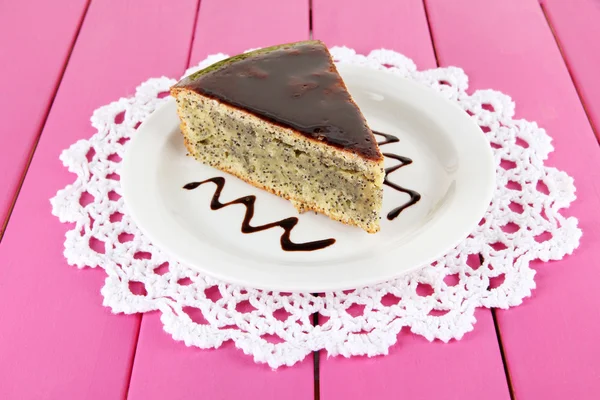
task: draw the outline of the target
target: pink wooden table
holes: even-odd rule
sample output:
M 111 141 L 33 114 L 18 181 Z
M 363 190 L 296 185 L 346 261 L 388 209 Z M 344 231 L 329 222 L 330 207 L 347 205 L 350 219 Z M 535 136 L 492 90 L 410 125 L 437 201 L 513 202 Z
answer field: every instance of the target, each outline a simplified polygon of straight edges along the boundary
M 226 399 L 242 397 L 254 399 L 400 399 L 600 399 L 600 249 L 592 246 L 600 241 L 600 150 L 596 136 L 600 135 L 600 0 L 240 0 L 23 0 L 0 2 L 0 116 L 0 228 L 0 399 Z M 555 149 L 548 163 L 568 172 L 576 181 L 578 199 L 566 214 L 578 216 L 584 235 L 579 250 L 562 261 L 536 265 L 538 289 L 519 307 L 505 311 L 478 310 L 476 329 L 459 341 L 443 345 L 404 332 L 386 357 L 345 359 L 314 355 L 295 366 L 274 371 L 254 363 L 231 344 L 210 352 L 186 347 L 163 332 L 157 313 L 138 316 L 113 315 L 103 306 L 99 290 L 105 275 L 102 270 L 78 270 L 67 265 L 62 255 L 65 226 L 50 214 L 49 199 L 73 178 L 57 159 L 62 149 L 94 133 L 89 121 L 93 109 L 131 93 L 139 82 L 155 76 L 180 76 L 184 69 L 214 52 L 237 53 L 246 49 L 308 38 L 312 36 L 332 45 L 346 45 L 364 53 L 383 46 L 411 57 L 420 68 L 455 65 L 466 69 L 472 89 L 493 88 L 509 94 L 516 101 L 518 116 L 539 122 L 553 138 Z

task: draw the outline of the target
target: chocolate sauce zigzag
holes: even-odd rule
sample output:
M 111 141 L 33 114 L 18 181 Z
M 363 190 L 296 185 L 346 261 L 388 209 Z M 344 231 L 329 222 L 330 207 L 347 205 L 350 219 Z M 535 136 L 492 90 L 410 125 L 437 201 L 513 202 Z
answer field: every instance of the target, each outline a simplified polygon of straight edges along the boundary
M 396 143 L 400 141 L 398 137 L 394 135 L 382 133 L 380 132 L 373 131 L 372 130 L 373 134 L 384 137 L 385 140 L 377 143 L 378 146 L 382 146 L 387 144 Z
M 421 196 L 418 192 L 403 187 L 389 181 L 389 176 L 394 172 L 405 166 L 412 164 L 413 160 L 407 157 L 406 157 L 391 153 L 382 153 L 384 157 L 392 158 L 400 162 L 399 164 L 385 169 L 385 175 L 384 184 L 394 189 L 409 195 L 410 199 L 405 203 L 391 210 L 387 215 L 388 220 L 394 220 L 404 210 L 420 201 Z M 399 142 L 399 138 L 394 135 L 373 131 L 374 134 L 384 137 L 385 140 L 377 143 L 380 146 L 387 144 Z
M 257 226 L 253 226 L 250 224 L 254 214 L 254 207 L 257 196 L 251 195 L 242 197 L 226 203 L 221 203 L 219 199 L 223 188 L 225 184 L 225 178 L 221 177 L 216 177 L 198 182 L 193 182 L 186 184 L 183 188 L 188 190 L 192 190 L 197 188 L 203 184 L 210 182 L 214 183 L 217 187 L 211 201 L 210 206 L 211 210 L 217 210 L 235 204 L 243 204 L 246 208 L 245 214 L 241 229 L 242 233 L 253 233 L 269 229 L 275 227 L 281 227 L 284 231 L 280 239 L 281 246 L 284 251 L 311 251 L 323 249 L 334 244 L 336 240 L 332 238 L 323 240 L 301 243 L 294 243 L 290 238 L 291 232 L 298 222 L 298 218 L 291 217 L 263 225 Z

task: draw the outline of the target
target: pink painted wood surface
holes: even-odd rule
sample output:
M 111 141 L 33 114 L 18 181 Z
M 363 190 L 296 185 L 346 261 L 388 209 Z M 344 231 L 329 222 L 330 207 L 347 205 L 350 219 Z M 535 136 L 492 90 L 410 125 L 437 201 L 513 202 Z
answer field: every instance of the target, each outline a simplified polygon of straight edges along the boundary
M 169 4 L 156 1 L 98 2 L 92 3 L 0 249 L 0 300 L 5 305 L 0 326 L 0 398 L 117 398 L 125 396 L 140 317 L 115 316 L 102 306 L 99 291 L 105 274 L 99 270 L 78 271 L 66 265 L 61 253 L 65 228 L 50 215 L 48 199 L 73 178 L 58 162 L 58 153 L 77 139 L 94 134 L 88 120 L 94 108 L 132 92 L 137 84 L 149 76 L 179 75 L 185 67 L 196 7 L 194 0 Z M 539 122 L 554 138 L 555 151 L 548 162 L 575 176 L 579 200 L 567 213 L 578 216 L 584 233 L 581 249 L 564 261 L 538 266 L 538 288 L 523 306 L 499 313 L 500 328 L 516 399 L 593 398 L 600 392 L 597 361 L 600 357 L 598 307 L 594 284 L 600 274 L 594 264 L 598 254 L 591 246 L 600 239 L 598 146 L 547 24 L 535 0 L 460 0 L 450 3 L 440 0 L 426 0 L 440 64 L 462 66 L 470 76 L 471 88 L 498 88 L 516 99 L 518 115 Z M 403 396 L 414 398 L 508 398 L 490 312 L 481 310 L 475 330 L 459 342 L 431 344 L 404 331 L 388 357 L 348 359 L 321 357 L 321 385 L 323 398 L 385 398 Z M 213 351 L 186 348 L 163 332 L 157 313 L 143 317 L 129 394 L 131 398 L 187 398 L 201 394 L 216 398 L 239 396 L 266 398 L 312 398 L 312 360 L 275 372 L 255 364 L 232 345 Z M 332 2 L 313 0 L 314 36 L 332 45 L 348 45 L 362 52 L 381 47 L 393 48 L 413 58 L 421 68 L 435 66 L 421 1 L 370 1 L 367 9 L 358 1 Z M 192 55 L 192 63 L 213 52 L 235 53 L 249 48 L 306 38 L 308 30 L 308 2 L 255 2 L 203 0 Z M 568 50 L 581 31 L 563 21 L 562 2 L 544 1 L 589 112 L 597 96 L 580 49 Z M 58 58 L 61 49 L 49 52 Z M 239 13 L 230 13 L 232 4 Z
M 596 136 L 600 139 L 600 80 L 597 75 L 600 68 L 600 1 L 594 0 L 577 0 L 573 1 L 555 0 L 546 0 L 542 3 L 548 19 L 553 29 L 576 86 L 586 108 L 589 117 L 595 129 Z
M 436 62 L 432 48 L 427 21 L 422 0 L 406 0 L 400 1 L 378 0 L 351 0 L 345 1 L 313 0 L 313 37 L 325 41 L 328 46 L 349 46 L 361 54 L 367 54 L 373 50 L 383 48 L 398 51 L 414 60 L 420 69 L 435 68 Z
M 144 315 L 137 348 L 128 399 L 155 399 L 184 400 L 197 398 L 216 399 L 309 399 L 313 399 L 313 373 L 311 356 L 301 363 L 290 368 L 283 367 L 275 371 L 264 365 L 256 364 L 250 356 L 244 354 L 230 342 L 217 349 L 206 350 L 186 346 L 183 342 L 175 342 L 171 336 L 163 331 L 163 326 L 158 313 Z
M 202 350 L 195 348 L 187 348 L 183 343 L 175 342 L 163 329 L 157 313 L 143 316 L 135 362 L 130 383 L 129 400 L 158 398 L 179 399 L 201 398 L 220 399 L 246 398 L 253 399 L 309 399 L 313 397 L 313 361 L 311 356 L 293 367 L 272 371 L 268 366 L 255 364 L 252 359 L 230 343 L 216 350 Z M 248 49 L 308 38 L 308 2 L 304 0 L 281 1 L 275 0 L 246 1 L 242 0 L 202 0 L 193 45 L 191 63 L 195 64 L 210 54 L 221 52 L 233 55 Z
M 288 0 L 284 1 L 266 0 L 201 0 L 197 26 L 191 57 L 191 65 L 196 64 L 211 54 L 223 53 L 231 55 L 240 53 L 249 49 L 308 39 L 309 35 L 309 15 L 308 0 Z
M 600 279 L 598 265 L 600 233 L 600 149 L 591 129 L 566 67 L 537 0 L 461 0 L 450 3 L 443 0 L 426 0 L 439 60 L 444 65 L 459 65 L 467 71 L 472 89 L 493 88 L 512 96 L 517 106 L 517 116 L 538 122 L 553 138 L 555 152 L 551 154 L 548 164 L 564 170 L 575 178 L 578 199 L 565 214 L 578 216 L 584 233 L 580 249 L 562 261 L 535 265 L 537 289 L 520 307 L 498 312 L 498 321 L 516 399 L 597 399 L 600 392 L 599 366 L 600 352 L 600 321 L 599 317 L 600 299 L 597 294 L 597 283 Z
M 41 2 L 37 0 L 26 0 L 15 2 L 4 2 L 0 7 L 0 83 L 3 92 L 0 98 L 0 119 L 3 125 L 0 131 L 0 200 L 0 240 L 12 205 L 42 126 L 55 93 L 87 4 L 87 0 L 61 0 L 49 2 Z
M 402 398 L 429 399 L 510 399 L 491 312 L 487 310 L 479 310 L 476 315 L 478 320 L 474 331 L 466 335 L 461 341 L 444 344 L 440 342 L 431 343 L 406 331 L 399 334 L 399 343 L 392 347 L 389 355 L 375 358 L 326 358 L 325 353 L 321 353 L 320 380 L 322 399 Z M 345 45 L 363 53 L 382 47 L 398 51 L 412 58 L 421 69 L 434 68 L 436 64 L 422 0 L 392 2 L 383 0 L 334 2 L 321 0 L 314 0 L 313 5 L 313 25 L 315 38 L 323 40 L 329 45 Z
M 398 334 L 398 343 L 391 347 L 388 355 L 371 358 L 365 357 L 354 357 L 350 359 L 339 357 L 326 358 L 325 352 L 321 352 L 320 375 L 321 399 L 442 399 L 446 400 L 485 399 L 510 399 L 491 314 L 488 310 L 478 310 L 476 313 L 477 323 L 473 332 L 469 333 L 460 341 L 453 341 L 447 344 L 438 341 L 431 342 L 406 330 Z
M 89 137 L 94 133 L 89 120 L 94 109 L 120 97 L 132 94 L 139 83 L 147 78 L 164 74 L 175 76 L 182 71 L 186 63 L 196 7 L 196 0 L 167 3 L 158 0 L 140 1 L 94 1 L 89 9 L 20 194 L 0 248 L 0 302 L 3 306 L 0 336 L 0 399 L 116 399 L 125 397 L 140 320 L 139 316 L 112 315 L 102 304 L 100 292 L 106 274 L 99 269 L 79 270 L 67 265 L 62 253 L 64 236 L 67 227 L 51 215 L 49 200 L 58 190 L 75 179 L 57 159 L 61 151 L 79 139 Z

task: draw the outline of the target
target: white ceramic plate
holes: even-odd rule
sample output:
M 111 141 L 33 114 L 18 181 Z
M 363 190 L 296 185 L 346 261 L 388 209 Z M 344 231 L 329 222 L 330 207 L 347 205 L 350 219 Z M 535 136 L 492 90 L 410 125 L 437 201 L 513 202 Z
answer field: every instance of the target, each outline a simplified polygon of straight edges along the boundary
M 419 191 L 422 199 L 390 222 L 386 217 L 388 211 L 406 201 L 407 195 L 385 186 L 380 233 L 368 234 L 358 228 L 350 227 L 313 213 L 299 215 L 290 203 L 186 156 L 174 99 L 155 111 L 140 127 L 128 145 L 121 173 L 121 180 L 127 207 L 134 220 L 153 242 L 192 268 L 225 281 L 246 286 L 273 290 L 316 292 L 354 288 L 390 279 L 434 260 L 455 246 L 475 228 L 489 205 L 495 185 L 495 169 L 492 153 L 484 134 L 465 112 L 430 89 L 387 72 L 341 64 L 339 71 L 372 129 L 398 136 L 401 142 L 380 147 L 382 152 L 400 154 L 411 158 L 414 162 L 390 175 L 390 180 L 404 187 Z M 292 216 L 299 217 L 299 222 L 292 232 L 292 240 L 299 243 L 335 237 L 336 244 L 321 250 L 308 252 L 285 252 L 280 245 L 281 229 L 277 227 L 257 233 L 242 234 L 241 227 L 246 207 L 234 205 L 215 211 L 208 207 L 216 188 L 211 182 L 192 190 L 183 190 L 185 184 L 216 176 L 227 177 L 221 200 L 225 202 L 247 195 L 257 195 L 253 225 L 260 225 Z M 397 163 L 386 158 L 386 167 Z

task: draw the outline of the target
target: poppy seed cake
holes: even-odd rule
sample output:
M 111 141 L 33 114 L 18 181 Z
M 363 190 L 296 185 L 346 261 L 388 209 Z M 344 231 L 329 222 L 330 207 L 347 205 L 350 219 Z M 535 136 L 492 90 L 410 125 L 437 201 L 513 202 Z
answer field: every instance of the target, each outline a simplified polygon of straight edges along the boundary
M 171 88 L 171 95 L 175 97 L 185 144 L 190 154 L 200 161 L 236 176 L 253 185 L 290 200 L 300 212 L 314 210 L 344 223 L 357 226 L 370 233 L 379 232 L 379 215 L 382 201 L 384 176 L 383 159 L 373 135 L 360 111 L 352 99 L 336 69 L 325 45 L 318 41 L 306 41 L 262 49 L 223 60 L 185 78 Z

